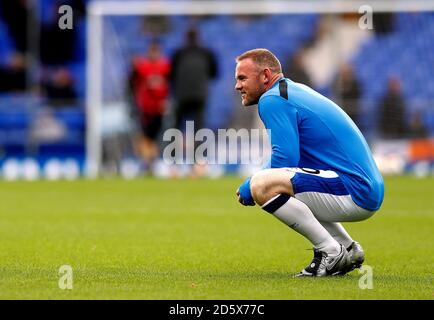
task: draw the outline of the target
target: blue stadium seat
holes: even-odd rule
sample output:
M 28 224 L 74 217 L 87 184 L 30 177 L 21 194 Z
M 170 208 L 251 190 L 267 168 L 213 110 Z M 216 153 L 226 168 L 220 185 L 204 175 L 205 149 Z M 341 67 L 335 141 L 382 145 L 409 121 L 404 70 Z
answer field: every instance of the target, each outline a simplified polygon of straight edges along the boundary
M 84 111 L 78 108 L 78 106 L 71 106 L 69 107 L 65 107 L 59 110 L 55 111 L 54 115 L 56 119 L 60 121 L 65 124 L 68 128 L 73 129 L 79 131 L 83 131 L 85 128 L 85 116 Z

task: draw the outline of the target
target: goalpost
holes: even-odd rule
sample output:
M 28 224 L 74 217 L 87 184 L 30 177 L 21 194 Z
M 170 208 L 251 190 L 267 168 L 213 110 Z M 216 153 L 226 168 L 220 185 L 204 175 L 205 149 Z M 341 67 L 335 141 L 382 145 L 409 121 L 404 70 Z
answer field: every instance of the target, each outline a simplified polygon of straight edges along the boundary
M 374 12 L 425 11 L 434 11 L 434 2 L 419 0 L 406 1 L 402 0 L 388 1 L 384 0 L 374 1 L 344 0 L 324 0 L 304 1 L 300 0 L 288 1 L 173 1 L 137 1 L 122 0 L 118 1 L 92 1 L 88 4 L 87 13 L 87 49 L 86 86 L 86 117 L 87 121 L 86 138 L 86 176 L 90 178 L 97 177 L 100 172 L 102 157 L 102 141 L 101 122 L 104 102 L 102 94 L 104 81 L 103 76 L 103 49 L 102 45 L 104 33 L 104 27 L 103 18 L 107 16 L 158 15 L 187 15 L 191 16 L 212 15 L 292 14 L 326 13 L 362 13 L 359 8 L 370 6 Z

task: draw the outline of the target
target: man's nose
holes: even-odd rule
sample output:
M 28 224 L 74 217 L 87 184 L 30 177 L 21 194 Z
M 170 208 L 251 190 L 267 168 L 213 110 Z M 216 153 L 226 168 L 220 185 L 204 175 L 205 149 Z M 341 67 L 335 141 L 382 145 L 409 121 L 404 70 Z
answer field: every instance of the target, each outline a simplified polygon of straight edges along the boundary
M 237 81 L 235 85 L 235 90 L 241 90 L 241 86 Z

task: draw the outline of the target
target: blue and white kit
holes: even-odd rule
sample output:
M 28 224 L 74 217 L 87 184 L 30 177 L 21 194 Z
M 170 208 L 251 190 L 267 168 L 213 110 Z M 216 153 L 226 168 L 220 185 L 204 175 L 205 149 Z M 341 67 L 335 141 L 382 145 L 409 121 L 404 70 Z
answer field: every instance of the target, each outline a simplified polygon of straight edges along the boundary
M 295 197 L 307 204 L 316 215 L 327 214 L 338 214 L 335 221 L 355 221 L 362 220 L 370 216 L 381 206 L 384 195 L 384 184 L 383 179 L 374 161 L 367 143 L 361 132 L 350 118 L 338 105 L 305 85 L 294 82 L 286 78 L 282 78 L 271 88 L 261 96 L 258 106 L 259 115 L 265 126 L 269 130 L 272 152 L 270 161 L 265 168 L 285 168 L 292 173 L 291 180 L 294 189 Z

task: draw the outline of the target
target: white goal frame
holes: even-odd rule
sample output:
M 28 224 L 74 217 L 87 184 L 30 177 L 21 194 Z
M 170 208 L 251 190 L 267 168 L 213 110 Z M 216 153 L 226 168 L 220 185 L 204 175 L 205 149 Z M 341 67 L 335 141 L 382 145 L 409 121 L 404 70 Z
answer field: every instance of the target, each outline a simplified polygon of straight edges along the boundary
M 157 1 L 116 0 L 111 1 L 93 1 L 87 4 L 87 39 L 86 84 L 86 154 L 85 158 L 86 170 L 85 174 L 89 178 L 96 178 L 100 172 L 102 157 L 101 114 L 102 108 L 102 58 L 103 16 L 134 15 L 195 15 L 224 14 L 228 15 L 271 14 L 343 13 L 359 13 L 360 8 L 367 5 L 373 8 L 373 12 L 426 11 L 434 11 L 434 1 L 418 0 L 380 0 L 374 1 L 362 0 L 317 0 L 257 1 L 241 0 L 227 1 L 207 0 L 201 1 L 197 0 L 191 1 Z

